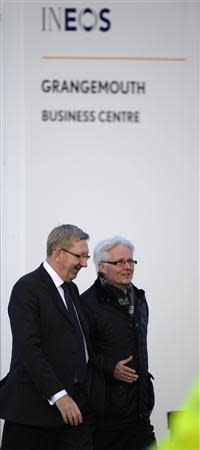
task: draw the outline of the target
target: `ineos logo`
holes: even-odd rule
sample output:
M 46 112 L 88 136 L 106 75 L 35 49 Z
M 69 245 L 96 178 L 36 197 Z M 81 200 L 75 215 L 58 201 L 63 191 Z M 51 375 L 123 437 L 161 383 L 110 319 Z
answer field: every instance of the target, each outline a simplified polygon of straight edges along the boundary
M 81 30 L 88 32 L 90 32 L 94 30 L 98 30 L 102 32 L 106 32 L 110 30 L 111 26 L 110 13 L 110 9 L 106 8 L 103 8 L 97 11 L 92 8 L 88 7 L 81 9 L 76 8 L 50 7 L 42 7 L 42 31 L 46 31 L 50 32 L 55 31 L 67 31 L 69 32 Z

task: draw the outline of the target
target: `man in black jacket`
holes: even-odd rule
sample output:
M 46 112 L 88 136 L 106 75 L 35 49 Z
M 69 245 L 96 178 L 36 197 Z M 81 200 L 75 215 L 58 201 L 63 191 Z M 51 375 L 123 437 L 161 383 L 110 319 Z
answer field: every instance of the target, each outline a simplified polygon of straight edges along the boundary
M 97 269 L 98 277 L 94 284 L 81 295 L 82 304 L 88 321 L 94 349 L 93 362 L 104 372 L 105 384 L 102 388 L 102 396 L 104 396 L 104 414 L 97 421 L 97 426 L 94 437 L 94 450 L 140 450 L 145 449 L 155 442 L 155 435 L 149 418 L 154 405 L 154 394 L 151 376 L 148 372 L 147 338 L 148 308 L 144 291 L 135 287 L 131 282 L 136 262 L 133 258 L 134 247 L 131 242 L 122 237 L 116 236 L 100 242 L 94 252 L 94 261 Z
M 47 238 L 47 257 L 45 262 L 34 271 L 22 277 L 15 285 L 12 291 L 8 310 L 9 314 L 13 338 L 13 344 L 11 364 L 9 374 L 0 382 L 0 417 L 5 419 L 2 443 L 2 450 L 92 450 L 92 439 L 90 410 L 88 406 L 86 369 L 88 358 L 88 334 L 87 326 L 80 308 L 78 289 L 72 281 L 83 267 L 87 267 L 88 253 L 88 234 L 75 226 L 66 224 L 54 228 Z

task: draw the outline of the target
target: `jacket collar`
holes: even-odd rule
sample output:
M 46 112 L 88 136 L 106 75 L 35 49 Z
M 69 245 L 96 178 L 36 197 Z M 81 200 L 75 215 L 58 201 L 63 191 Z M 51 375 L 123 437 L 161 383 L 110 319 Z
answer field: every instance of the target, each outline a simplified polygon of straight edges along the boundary
M 53 281 L 51 277 L 44 267 L 42 263 L 36 271 L 44 285 L 45 290 L 47 290 L 52 300 L 60 311 L 61 311 L 70 322 L 72 325 L 72 323 L 69 317 L 67 309 L 65 306 L 56 286 Z M 74 283 L 70 281 L 69 286 L 69 290 L 76 308 L 79 318 L 81 325 L 83 328 L 84 333 L 87 332 L 87 326 L 80 306 L 79 301 L 79 296 L 78 289 Z
M 117 303 L 115 299 L 114 294 L 106 292 L 101 283 L 99 277 L 95 280 L 94 285 L 94 287 L 96 292 L 97 300 L 101 303 L 110 303 L 111 300 L 112 302 L 112 303 L 117 305 Z M 144 290 L 140 289 L 139 289 L 134 285 L 132 284 L 134 291 L 135 302 L 135 306 L 137 306 L 137 303 L 140 302 L 144 302 L 145 300 L 145 294 Z

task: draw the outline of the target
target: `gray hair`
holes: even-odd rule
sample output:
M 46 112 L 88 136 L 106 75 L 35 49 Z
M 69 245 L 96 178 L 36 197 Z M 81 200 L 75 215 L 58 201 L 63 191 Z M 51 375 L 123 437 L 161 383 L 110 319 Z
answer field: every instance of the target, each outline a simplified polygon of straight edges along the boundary
M 96 246 L 94 250 L 94 257 L 93 255 L 94 263 L 98 274 L 99 270 L 99 266 L 101 262 L 108 260 L 109 256 L 109 251 L 113 248 L 118 245 L 122 245 L 128 248 L 132 251 L 134 252 L 134 245 L 127 239 L 121 236 L 113 236 L 111 237 L 106 239 L 99 242 Z
M 66 246 L 69 248 L 75 242 L 73 241 L 81 240 L 85 240 L 89 239 L 89 235 L 79 228 L 77 226 L 69 224 L 64 224 L 54 228 L 50 233 L 47 240 L 47 255 L 48 257 L 52 255 L 53 251 L 57 248 L 63 247 Z

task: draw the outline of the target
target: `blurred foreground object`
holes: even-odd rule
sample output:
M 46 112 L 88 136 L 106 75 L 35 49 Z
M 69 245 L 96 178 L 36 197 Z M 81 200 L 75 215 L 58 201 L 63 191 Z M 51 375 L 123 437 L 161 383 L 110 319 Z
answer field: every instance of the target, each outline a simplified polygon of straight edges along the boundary
M 193 387 L 191 392 L 183 405 L 183 409 L 179 411 L 170 414 L 170 436 L 159 444 L 159 450 L 200 450 L 200 377 Z M 154 450 L 154 447 L 151 449 Z

